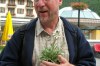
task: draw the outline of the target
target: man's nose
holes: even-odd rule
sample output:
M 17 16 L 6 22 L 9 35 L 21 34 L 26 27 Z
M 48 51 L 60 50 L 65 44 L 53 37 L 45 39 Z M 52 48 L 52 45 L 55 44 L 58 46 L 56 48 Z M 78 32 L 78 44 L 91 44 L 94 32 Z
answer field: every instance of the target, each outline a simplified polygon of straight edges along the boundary
M 44 0 L 38 0 L 37 5 L 38 6 L 44 6 L 45 4 Z

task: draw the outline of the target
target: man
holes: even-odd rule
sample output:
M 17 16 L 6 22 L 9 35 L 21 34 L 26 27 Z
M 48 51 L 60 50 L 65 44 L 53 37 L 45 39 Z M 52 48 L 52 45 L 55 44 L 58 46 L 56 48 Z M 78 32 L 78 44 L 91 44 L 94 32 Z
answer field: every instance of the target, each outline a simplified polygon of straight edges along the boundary
M 58 15 L 59 6 L 62 4 L 62 0 L 32 0 L 34 1 L 34 5 L 36 12 L 38 16 L 39 17 L 33 20 L 23 28 L 20 29 L 16 31 L 14 35 L 12 36 L 11 40 L 8 41 L 7 45 L 4 50 L 2 54 L 1 54 L 2 56 L 0 62 L 0 66 L 95 66 L 95 61 L 94 56 L 91 50 L 91 48 L 89 44 L 84 37 L 84 35 L 80 32 L 79 28 L 77 28 L 68 22 L 63 18 Z M 62 47 L 66 48 L 62 51 L 66 52 L 64 54 L 64 56 L 60 55 L 58 55 L 58 57 L 60 64 L 53 63 L 48 61 L 44 61 L 40 62 L 38 56 L 39 56 L 41 52 L 44 47 L 45 46 L 49 46 L 53 39 L 53 34 L 57 34 L 55 33 L 58 32 L 60 33 L 60 39 L 57 39 L 57 44 L 61 49 L 61 42 L 63 41 L 64 46 Z M 24 36 L 22 39 L 21 36 L 21 32 L 24 32 Z

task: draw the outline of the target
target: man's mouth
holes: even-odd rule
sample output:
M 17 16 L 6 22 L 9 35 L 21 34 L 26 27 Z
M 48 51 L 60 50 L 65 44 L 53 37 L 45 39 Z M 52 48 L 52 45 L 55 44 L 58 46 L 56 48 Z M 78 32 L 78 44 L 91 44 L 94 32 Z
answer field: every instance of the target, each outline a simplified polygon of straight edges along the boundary
M 46 13 L 48 11 L 38 11 L 41 13 Z

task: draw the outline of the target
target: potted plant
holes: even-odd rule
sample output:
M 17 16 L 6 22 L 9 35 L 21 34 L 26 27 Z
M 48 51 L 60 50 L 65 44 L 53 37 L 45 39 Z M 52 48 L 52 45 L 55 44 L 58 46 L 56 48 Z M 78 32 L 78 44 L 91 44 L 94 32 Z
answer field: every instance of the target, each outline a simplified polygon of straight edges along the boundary
M 72 2 L 71 5 L 72 8 L 78 10 L 78 9 L 83 10 L 88 8 L 88 5 L 83 2 Z

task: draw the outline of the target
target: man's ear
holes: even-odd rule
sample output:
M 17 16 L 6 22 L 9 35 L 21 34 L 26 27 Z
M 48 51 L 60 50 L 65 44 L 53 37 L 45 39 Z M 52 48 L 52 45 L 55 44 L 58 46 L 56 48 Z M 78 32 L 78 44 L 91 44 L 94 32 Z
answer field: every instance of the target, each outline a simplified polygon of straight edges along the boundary
M 59 5 L 61 6 L 63 1 L 64 0 L 59 0 Z

